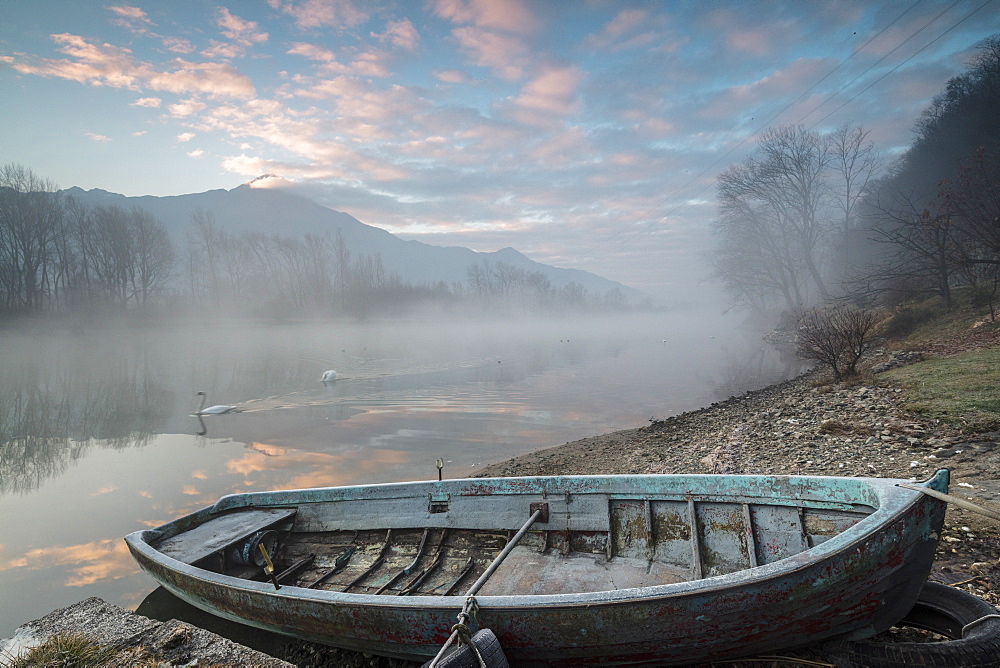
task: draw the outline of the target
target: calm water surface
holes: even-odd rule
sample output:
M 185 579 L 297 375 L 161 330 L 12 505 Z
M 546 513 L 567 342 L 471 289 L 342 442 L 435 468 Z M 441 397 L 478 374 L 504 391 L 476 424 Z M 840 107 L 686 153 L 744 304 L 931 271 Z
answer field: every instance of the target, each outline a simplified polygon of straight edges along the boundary
M 444 458 L 446 477 L 464 477 L 489 464 L 545 447 L 617 429 L 634 427 L 795 375 L 801 366 L 761 343 L 759 333 L 743 332 L 736 318 L 663 315 L 604 320 L 486 324 L 426 322 L 355 324 L 204 326 L 165 329 L 0 333 L 0 599 L 20 604 L 0 606 L 0 638 L 7 637 L 20 624 L 93 595 L 134 610 L 154 589 L 153 582 L 138 571 L 121 538 L 133 530 L 160 524 L 212 503 L 223 494 L 273 489 L 428 479 L 436 477 L 435 459 Z M 238 405 L 242 412 L 196 419 L 198 390 L 207 392 L 208 402 Z M 325 369 L 337 369 L 340 378 L 330 386 L 317 382 Z

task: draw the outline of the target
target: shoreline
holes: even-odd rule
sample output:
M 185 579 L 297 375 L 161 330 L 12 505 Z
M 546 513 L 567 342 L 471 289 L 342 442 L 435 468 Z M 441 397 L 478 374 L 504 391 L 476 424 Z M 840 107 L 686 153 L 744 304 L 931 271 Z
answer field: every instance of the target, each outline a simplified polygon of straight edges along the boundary
M 823 371 L 814 369 L 794 378 L 636 428 L 614 431 L 539 450 L 482 468 L 473 477 L 532 475 L 678 473 L 796 474 L 893 477 L 928 477 L 941 463 L 928 456 L 966 438 L 933 422 L 905 414 L 898 405 L 902 390 L 880 383 L 850 387 L 822 385 Z M 971 464 L 969 456 L 952 460 L 968 464 L 954 471 L 952 478 L 985 473 L 985 466 Z

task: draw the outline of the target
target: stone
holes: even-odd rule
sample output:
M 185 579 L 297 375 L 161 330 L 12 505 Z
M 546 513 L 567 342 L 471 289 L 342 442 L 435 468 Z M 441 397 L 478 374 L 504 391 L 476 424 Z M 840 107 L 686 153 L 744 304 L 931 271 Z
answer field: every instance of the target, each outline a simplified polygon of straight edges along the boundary
M 119 653 L 106 666 L 129 666 L 148 663 L 152 659 L 172 665 L 251 665 L 269 668 L 295 668 L 292 664 L 248 648 L 210 632 L 176 620 L 161 623 L 116 606 L 96 597 L 92 597 L 25 624 L 18 628 L 12 638 L 0 641 L 0 656 L 17 656 L 39 645 L 56 633 L 75 633 L 83 635 L 102 645 L 114 647 Z

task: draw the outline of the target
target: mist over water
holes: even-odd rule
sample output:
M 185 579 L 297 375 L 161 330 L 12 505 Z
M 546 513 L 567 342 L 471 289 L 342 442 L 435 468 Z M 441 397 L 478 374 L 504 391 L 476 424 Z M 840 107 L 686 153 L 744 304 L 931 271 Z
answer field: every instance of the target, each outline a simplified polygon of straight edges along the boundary
M 155 588 L 130 558 L 121 536 L 210 504 L 223 494 L 259 490 L 427 479 L 436 477 L 435 459 L 445 459 L 444 476 L 465 477 L 487 464 L 575 439 L 644 424 L 793 376 L 802 366 L 769 347 L 733 317 L 658 314 L 569 320 L 346 323 L 190 325 L 167 328 L 118 328 L 57 331 L 0 332 L 0 588 L 6 600 L 23 600 L 25 605 L 0 607 L 0 637 L 8 637 L 19 624 L 93 595 L 133 609 Z M 198 391 L 205 391 L 208 404 L 235 405 L 241 412 L 197 418 Z M 336 369 L 339 378 L 329 385 L 318 382 L 326 369 Z

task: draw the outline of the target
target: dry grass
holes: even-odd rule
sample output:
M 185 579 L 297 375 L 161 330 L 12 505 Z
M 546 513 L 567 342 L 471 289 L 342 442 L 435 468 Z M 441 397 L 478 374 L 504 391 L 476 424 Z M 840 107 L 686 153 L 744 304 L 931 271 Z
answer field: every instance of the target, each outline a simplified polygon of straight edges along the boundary
M 110 661 L 116 653 L 113 649 L 100 645 L 81 634 L 67 633 L 56 633 L 42 644 L 8 660 L 0 662 L 9 668 L 26 668 L 30 667 L 53 668 L 79 668 L 102 665 Z
M 1000 429 L 1000 394 L 997 390 L 1000 385 L 1000 348 L 991 348 L 949 357 L 930 359 L 886 372 L 886 378 L 906 390 L 904 408 L 908 411 L 959 428 L 966 433 L 979 433 Z

